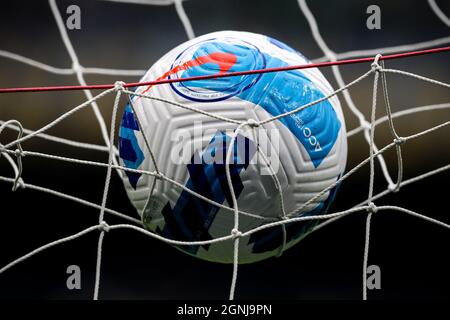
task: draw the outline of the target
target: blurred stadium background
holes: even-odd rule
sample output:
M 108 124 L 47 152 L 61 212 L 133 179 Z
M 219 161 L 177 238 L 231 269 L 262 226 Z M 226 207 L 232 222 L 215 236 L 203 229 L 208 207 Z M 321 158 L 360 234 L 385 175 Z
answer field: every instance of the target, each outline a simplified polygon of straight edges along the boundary
M 345 218 L 315 233 L 278 258 L 240 267 L 236 298 L 241 299 L 361 299 L 361 290 L 365 216 L 362 212 Z M 130 231 L 116 231 L 105 236 L 100 299 L 224 299 L 228 297 L 232 266 L 207 263 L 188 256 L 163 243 Z M 64 18 L 67 6 L 77 4 L 81 9 L 81 30 L 68 31 L 82 66 L 128 69 L 148 69 L 161 55 L 188 39 L 173 6 L 157 6 L 98 1 L 74 1 L 58 0 L 57 4 Z M 450 238 L 448 230 L 396 212 L 384 212 L 374 216 L 369 263 L 379 265 L 382 273 L 382 289 L 369 291 L 369 299 L 450 298 L 450 261 L 447 248 Z M 308 4 L 329 47 L 337 53 L 353 50 L 377 48 L 413 43 L 449 36 L 449 29 L 434 14 L 425 0 L 394 1 L 382 0 L 313 1 Z M 41 245 L 77 232 L 97 222 L 99 211 L 31 190 L 10 191 L 11 185 L 0 181 L 0 267 Z M 0 275 L 0 297 L 4 299 L 92 299 L 98 233 L 94 232 L 80 239 L 44 252 Z M 241 30 L 265 34 L 289 44 L 310 59 L 324 56 L 316 44 L 296 0 L 188 0 L 183 4 L 197 36 L 217 30 Z M 58 31 L 47 1 L 3 1 L 0 12 L 0 50 L 7 50 L 56 67 L 71 68 L 71 62 Z M 106 170 L 30 157 L 24 159 L 24 181 L 66 192 L 100 204 Z M 28 129 L 38 129 L 86 99 L 82 92 L 0 94 L 0 120 L 17 119 Z M 398 205 L 449 223 L 449 171 L 438 175 L 401 189 L 399 193 L 387 196 L 376 203 Z M 449 163 L 449 127 L 406 144 L 403 148 L 406 179 Z M 403 77 L 387 75 L 393 111 L 450 101 L 448 90 Z M 0 87 L 59 85 L 77 84 L 76 75 L 54 75 L 0 56 Z M 386 66 L 419 74 L 445 82 L 450 82 L 448 53 L 388 61 Z M 91 109 L 87 108 L 47 132 L 74 140 L 102 144 L 100 130 Z M 346 209 L 367 198 L 369 169 L 367 165 L 343 184 L 331 211 Z M 449 120 L 449 109 L 416 114 L 395 120 L 400 135 L 408 135 Z M 24 149 L 107 162 L 106 154 L 67 147 L 39 139 L 24 143 Z M 137 218 L 137 214 L 129 202 L 120 180 L 114 175 L 107 206 Z M 349 90 L 355 102 L 365 115 L 369 116 L 373 81 L 367 80 Z M 368 156 L 368 146 L 359 134 L 349 139 L 348 170 Z M 72 264 L 80 265 L 82 273 L 82 289 L 70 291 L 66 288 L 66 267 Z M 366 9 L 371 3 L 381 6 L 381 30 L 368 30 Z M 138 81 L 139 77 L 85 76 L 89 84 Z M 348 82 L 368 70 L 367 64 L 341 66 L 344 79 Z M 387 124 L 377 127 L 376 140 L 379 147 L 391 142 Z M 348 130 L 358 125 L 340 95 Z M 395 151 L 391 150 L 385 156 L 391 173 L 394 177 L 397 169 Z M 103 116 L 109 120 L 113 96 L 99 102 Z M 377 164 L 376 191 L 384 190 L 386 185 Z M 0 157 L 0 175 L 11 176 L 11 167 Z M 338 88 L 330 69 L 324 67 L 322 71 L 333 86 Z M 437 1 L 443 12 L 450 16 L 450 2 Z M 14 137 L 13 132 L 4 132 L 0 138 L 2 143 Z M 384 106 L 380 99 L 378 116 L 384 115 Z M 112 223 L 121 221 L 107 214 L 106 221 Z

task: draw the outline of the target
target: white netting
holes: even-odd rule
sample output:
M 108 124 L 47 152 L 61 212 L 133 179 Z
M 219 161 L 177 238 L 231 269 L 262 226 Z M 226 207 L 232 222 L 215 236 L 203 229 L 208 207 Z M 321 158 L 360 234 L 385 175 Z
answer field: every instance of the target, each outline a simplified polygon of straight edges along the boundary
M 0 153 L 9 163 L 14 171 L 14 177 L 0 176 L 0 180 L 12 183 L 14 192 L 17 188 L 26 188 L 47 193 L 100 210 L 98 223 L 80 232 L 47 244 L 13 261 L 0 269 L 1 274 L 21 262 L 47 249 L 78 238 L 94 231 L 99 231 L 94 298 L 99 297 L 103 239 L 106 232 L 118 229 L 131 229 L 156 239 L 175 245 L 201 245 L 222 241 L 234 241 L 234 263 L 229 298 L 234 299 L 238 270 L 239 239 L 261 230 L 294 222 L 315 219 L 326 220 L 314 229 L 315 231 L 349 214 L 361 211 L 367 211 L 365 246 L 363 264 L 363 299 L 367 299 L 366 273 L 369 250 L 370 228 L 372 215 L 378 211 L 395 210 L 450 229 L 450 225 L 440 221 L 398 206 L 376 206 L 373 202 L 390 193 L 398 191 L 404 186 L 450 169 L 450 164 L 430 171 L 418 176 L 404 180 L 403 173 L 402 145 L 420 137 L 450 125 L 450 120 L 423 131 L 407 136 L 400 136 L 396 130 L 394 119 L 410 114 L 450 108 L 450 103 L 421 106 L 397 112 L 391 111 L 386 74 L 394 74 L 405 77 L 409 77 L 445 88 L 450 89 L 450 84 L 400 70 L 385 68 L 383 61 L 379 60 L 382 54 L 421 49 L 450 43 L 450 37 L 419 43 L 386 48 L 338 53 L 333 52 L 327 45 L 321 35 L 316 21 L 305 0 L 299 0 L 298 3 L 309 24 L 313 36 L 325 56 L 314 61 L 335 61 L 339 59 L 354 57 L 374 56 L 374 61 L 367 72 L 346 84 L 343 79 L 338 66 L 332 66 L 333 74 L 339 86 L 331 95 L 299 107 L 295 110 L 260 122 L 250 119 L 244 122 L 218 116 L 195 108 L 145 94 L 138 94 L 125 88 L 122 82 L 117 82 L 114 88 L 106 90 L 95 96 L 88 90 L 84 90 L 87 100 L 38 130 L 34 131 L 23 128 L 20 122 L 15 120 L 0 120 L 0 135 L 4 129 L 14 130 L 19 133 L 17 139 L 0 145 Z M 349 171 L 337 181 L 294 211 L 285 213 L 284 218 L 276 221 L 270 219 L 262 226 L 246 232 L 239 231 L 239 215 L 243 214 L 264 219 L 256 214 L 239 210 L 232 184 L 228 165 L 231 157 L 231 146 L 228 150 L 226 171 L 228 183 L 232 197 L 233 207 L 227 207 L 198 194 L 184 186 L 182 182 L 175 181 L 158 170 L 151 172 L 126 168 L 118 165 L 118 152 L 114 145 L 116 118 L 121 95 L 137 95 L 147 99 L 154 99 L 165 103 L 232 123 L 237 126 L 231 141 L 232 145 L 241 129 L 245 127 L 257 127 L 314 105 L 341 92 L 349 108 L 359 121 L 359 126 L 347 132 L 349 137 L 362 133 L 369 147 L 370 152 L 367 158 Z M 106 207 L 111 176 L 114 169 L 120 176 L 124 170 L 152 176 L 158 179 L 164 180 L 210 203 L 233 212 L 235 220 L 234 227 L 227 236 L 207 241 L 185 242 L 165 238 L 144 229 L 141 221 Z M 54 190 L 27 183 L 22 178 L 22 159 L 24 157 L 37 157 L 106 168 L 107 172 L 101 204 L 97 204 Z M 318 216 L 298 216 L 304 208 L 368 163 L 370 167 L 369 192 L 367 199 L 347 210 Z M 80 62 L 69 38 L 55 0 L 49 0 L 49 4 L 65 46 L 72 61 L 72 67 L 63 69 L 54 67 L 10 52 L 0 50 L 0 56 L 21 62 L 54 74 L 66 75 L 75 74 L 80 85 L 87 85 L 83 75 L 94 74 L 118 76 L 131 75 L 142 75 L 145 70 L 125 70 L 83 67 Z M 48 130 L 80 110 L 88 107 L 92 108 L 100 127 L 104 145 L 98 145 L 80 142 L 46 134 Z M 109 153 L 109 163 L 104 163 L 23 150 L 22 143 L 32 138 L 41 138 L 62 144 Z M 373 76 L 373 86 L 371 106 L 371 118 L 367 119 L 354 103 L 348 89 L 358 83 Z M 173 3 L 189 38 L 194 38 L 194 32 L 180 0 L 166 1 L 116 0 L 122 2 L 163 5 Z M 375 127 L 387 121 L 393 141 L 379 149 L 374 142 Z M 97 104 L 98 99 L 115 94 L 109 131 Z M 382 153 L 395 147 L 397 158 L 397 177 L 392 179 Z M 388 187 L 382 192 L 374 194 L 375 158 L 379 163 Z M 380 79 L 386 115 L 376 120 L 377 96 Z M 429 0 L 430 7 L 441 21 L 450 27 L 449 21 L 433 0 Z M 109 225 L 105 220 L 105 212 L 127 220 L 127 223 Z

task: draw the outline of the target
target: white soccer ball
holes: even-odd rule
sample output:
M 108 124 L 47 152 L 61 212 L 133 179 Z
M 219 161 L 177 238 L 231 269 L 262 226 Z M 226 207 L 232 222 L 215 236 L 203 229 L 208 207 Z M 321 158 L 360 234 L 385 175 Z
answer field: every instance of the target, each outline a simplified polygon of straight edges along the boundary
M 135 96 L 131 98 L 133 107 L 128 104 L 125 109 L 119 133 L 119 145 L 121 164 L 128 168 L 152 171 L 156 169 L 143 135 L 155 156 L 157 169 L 166 176 L 209 199 L 228 207 L 233 205 L 226 175 L 226 156 L 234 131 L 239 125 L 189 110 L 193 108 L 242 122 L 250 119 L 259 122 L 290 111 L 330 94 L 333 90 L 318 68 L 307 69 L 178 82 L 137 88 L 136 92 L 174 102 L 187 108 L 161 101 Z M 239 231 L 244 232 L 283 217 L 281 194 L 285 213 L 293 212 L 325 188 L 336 182 L 346 168 L 347 146 L 345 123 L 338 98 L 334 96 L 315 105 L 258 127 L 243 126 L 238 133 L 231 152 L 230 175 L 239 210 L 250 214 L 239 213 Z M 173 49 L 154 64 L 141 80 L 174 79 L 221 73 L 299 65 L 310 63 L 303 55 L 284 44 L 267 36 L 247 32 L 223 31 L 204 35 L 184 43 Z M 167 181 L 150 176 L 127 171 L 124 177 L 124 183 L 129 197 L 148 229 L 167 238 L 183 241 L 203 241 L 229 235 L 234 227 L 234 212 L 210 203 Z M 282 226 L 269 228 L 239 239 L 239 263 L 250 263 L 274 256 L 297 243 L 317 224 L 315 220 L 287 224 L 285 236 Z M 228 263 L 233 262 L 233 240 L 228 240 L 212 244 L 183 246 L 178 248 L 196 257 L 210 261 Z M 335 187 L 295 215 L 316 215 L 325 213 L 334 199 Z

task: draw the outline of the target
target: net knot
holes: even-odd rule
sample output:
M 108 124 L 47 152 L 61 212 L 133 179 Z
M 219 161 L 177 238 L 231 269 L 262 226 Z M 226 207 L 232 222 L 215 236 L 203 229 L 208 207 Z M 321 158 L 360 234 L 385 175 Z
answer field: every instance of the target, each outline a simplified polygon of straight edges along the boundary
M 231 235 L 233 236 L 233 240 L 234 239 L 238 238 L 242 236 L 242 232 L 235 228 L 234 227 L 231 231 Z
M 327 50 L 325 53 L 326 57 L 331 61 L 336 61 L 338 57 L 337 56 L 335 52 L 331 50 Z
M 83 68 L 82 67 L 79 63 L 75 61 L 75 62 L 72 63 L 72 70 L 76 73 L 81 73 L 83 72 Z
M 24 156 L 22 147 L 21 147 L 20 143 L 18 143 L 18 147 L 14 152 L 15 155 L 17 159 L 17 170 L 16 177 L 15 177 L 12 189 L 15 192 L 19 186 L 23 188 L 24 184 L 22 178 L 21 178 L 23 170 L 22 159 L 23 155 Z
M 154 177 L 159 180 L 163 179 L 163 174 L 157 171 L 156 170 L 153 174 Z
M 22 148 L 21 149 L 20 145 L 19 143 L 19 148 L 17 148 L 14 152 L 15 156 L 18 157 L 24 157 L 24 154 Z
M 371 129 L 371 125 L 368 121 L 364 120 L 361 124 L 362 129 L 365 130 L 369 130 Z
M 388 186 L 388 190 L 391 192 L 394 192 L 395 193 L 399 191 L 400 187 L 400 185 L 392 183 L 391 182 Z
M 99 225 L 99 230 L 103 232 L 103 231 L 105 232 L 109 232 L 110 228 L 110 226 L 104 221 L 102 221 Z
M 258 127 L 260 126 L 260 122 L 255 120 L 256 119 L 249 119 L 248 118 L 247 123 L 250 127 Z
M 13 191 L 15 192 L 20 186 L 21 189 L 25 189 L 25 184 L 22 178 L 20 177 L 18 177 L 14 182 L 14 184 L 12 190 Z
M 402 137 L 398 137 L 394 139 L 394 143 L 397 145 L 399 145 L 403 144 L 406 140 L 406 139 Z
M 373 63 L 371 64 L 371 68 L 373 72 L 381 72 L 383 70 L 382 67 L 379 63 L 379 61 L 382 55 L 381 54 L 377 54 L 374 59 Z
M 367 211 L 370 213 L 376 213 L 378 211 L 378 207 L 372 202 L 371 201 L 368 205 Z
M 125 82 L 121 81 L 116 81 L 114 85 L 115 92 L 116 91 L 123 91 L 125 87 L 123 86 L 125 86 Z

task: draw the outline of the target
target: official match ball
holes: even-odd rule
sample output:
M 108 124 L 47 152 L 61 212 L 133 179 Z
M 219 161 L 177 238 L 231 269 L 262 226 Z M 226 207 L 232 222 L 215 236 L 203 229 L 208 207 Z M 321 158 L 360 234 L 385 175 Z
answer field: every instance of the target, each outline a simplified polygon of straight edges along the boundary
M 164 178 L 135 171 L 125 171 L 124 182 L 127 193 L 147 229 L 165 238 L 185 242 L 202 242 L 195 244 L 174 246 L 195 257 L 214 262 L 233 263 L 233 239 L 211 243 L 206 242 L 210 240 L 236 234 L 232 194 L 234 194 L 239 212 L 237 231 L 244 233 L 272 222 L 299 216 L 318 215 L 326 213 L 336 194 L 336 186 L 304 207 L 306 202 L 337 181 L 344 171 L 347 157 L 347 145 L 345 124 L 339 101 L 335 96 L 305 108 L 301 107 L 332 94 L 333 89 L 317 68 L 182 80 L 187 78 L 306 64 L 310 63 L 302 54 L 283 43 L 267 36 L 247 32 L 223 31 L 204 35 L 188 41 L 174 48 L 155 63 L 140 81 L 169 80 L 169 83 L 138 87 L 125 108 L 119 132 L 119 150 L 121 165 L 127 168 L 164 174 Z M 263 229 L 239 238 L 239 263 L 250 263 L 276 256 L 297 243 L 315 227 L 318 220 L 305 220 Z M 227 178 L 227 165 L 229 169 L 230 184 Z

